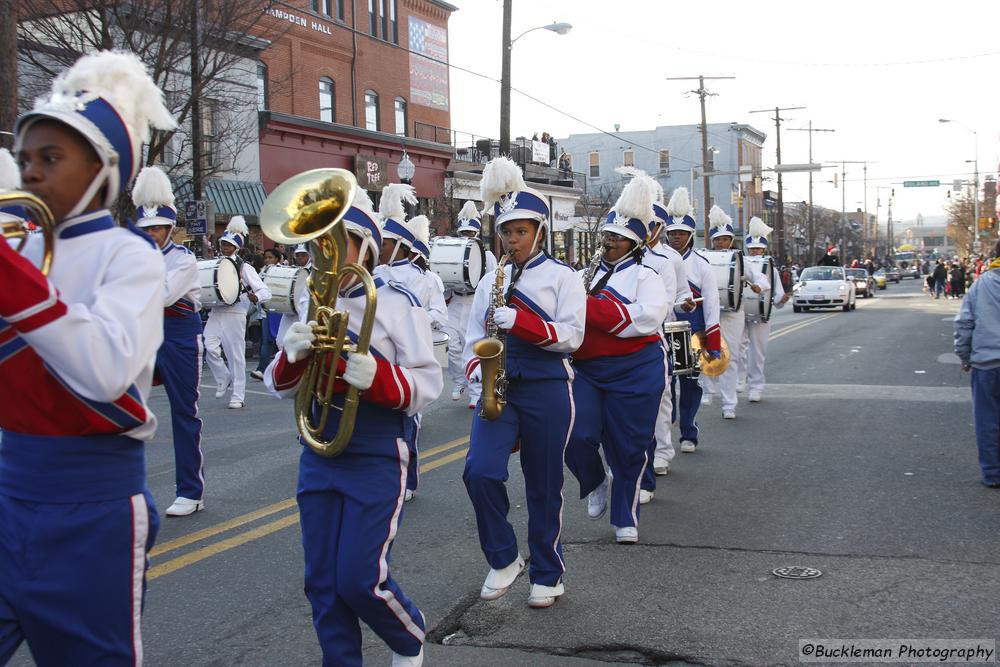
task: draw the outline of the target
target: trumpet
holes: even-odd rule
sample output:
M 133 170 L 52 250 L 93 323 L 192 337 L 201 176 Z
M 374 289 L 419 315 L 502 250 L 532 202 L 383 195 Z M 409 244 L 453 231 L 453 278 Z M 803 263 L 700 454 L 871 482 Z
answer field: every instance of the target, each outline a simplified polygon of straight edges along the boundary
M 347 390 L 342 409 L 333 405 L 334 384 L 338 380 L 337 366 L 343 352 L 367 354 L 374 322 L 376 303 L 376 286 L 370 273 L 360 264 L 346 264 L 347 236 L 342 219 L 351 206 L 357 185 L 354 175 L 346 169 L 311 169 L 281 183 L 265 201 L 260 214 L 262 232 L 275 242 L 286 244 L 311 243 L 314 261 L 307 283 L 310 298 L 307 321 L 318 323 L 312 327 L 316 337 L 305 374 L 295 397 L 296 423 L 303 442 L 318 455 L 331 458 L 343 452 L 351 438 L 359 405 L 359 390 L 352 386 Z M 348 312 L 335 310 L 338 294 L 344 278 L 353 275 L 361 282 L 365 292 L 366 302 L 356 344 L 350 345 L 348 335 Z M 336 434 L 328 440 L 324 435 L 331 408 L 340 409 L 341 414 Z
M 23 207 L 32 213 L 32 219 L 41 227 L 44 238 L 44 251 L 42 261 L 39 268 L 43 275 L 48 275 L 53 259 L 55 219 L 51 211 L 41 199 L 27 192 L 14 190 L 0 191 L 0 207 Z M 0 221 L 0 231 L 7 241 L 20 240 L 13 251 L 20 253 L 27 241 L 28 233 L 22 222 L 17 220 L 11 221 Z

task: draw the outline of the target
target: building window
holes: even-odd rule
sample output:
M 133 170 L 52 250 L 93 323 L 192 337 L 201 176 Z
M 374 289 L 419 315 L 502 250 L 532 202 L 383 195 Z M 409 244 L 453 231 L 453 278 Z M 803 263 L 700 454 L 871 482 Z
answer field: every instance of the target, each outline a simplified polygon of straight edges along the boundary
M 336 0 L 336 12 L 337 10 L 336 18 L 341 21 L 345 21 L 345 9 L 344 0 Z
M 401 97 L 397 97 L 394 102 L 396 134 L 402 136 L 407 136 L 407 105 L 405 100 Z
M 335 122 L 335 89 L 333 80 L 328 77 L 321 77 L 319 81 L 320 121 Z
M 377 3 L 380 4 L 382 0 L 368 0 L 369 22 L 369 30 L 371 35 L 378 38 L 378 14 Z
M 659 174 L 665 174 L 669 173 L 669 150 L 665 149 L 661 149 L 659 152 Z
M 379 105 L 378 94 L 373 91 L 369 90 L 365 92 L 364 100 L 365 108 L 365 126 L 367 130 L 377 131 L 380 129 L 379 124 Z
M 219 164 L 220 159 L 219 152 L 219 103 L 215 100 L 206 100 L 201 104 L 202 160 L 202 168 L 206 171 L 213 171 Z
M 623 153 L 623 166 L 630 167 L 634 167 L 634 150 L 624 150 Z
M 380 11 L 381 36 L 383 40 L 389 41 L 388 26 L 388 14 L 386 5 L 388 0 L 378 0 Z
M 260 112 L 269 108 L 268 93 L 268 71 L 267 67 L 264 63 L 258 62 L 257 67 L 257 107 Z
M 598 152 L 591 152 L 589 155 L 589 178 L 600 178 L 600 156 Z
M 398 44 L 398 33 L 397 10 L 397 0 L 385 0 L 388 4 L 390 29 L 390 34 L 388 38 L 393 44 Z
M 326 16 L 331 16 L 331 3 L 334 0 L 311 0 L 311 8 L 313 12 L 322 14 Z

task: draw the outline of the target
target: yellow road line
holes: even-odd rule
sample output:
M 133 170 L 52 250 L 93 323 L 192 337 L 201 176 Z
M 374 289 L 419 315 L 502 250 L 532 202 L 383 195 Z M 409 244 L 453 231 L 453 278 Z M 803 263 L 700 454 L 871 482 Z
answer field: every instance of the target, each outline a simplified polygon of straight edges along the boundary
M 420 455 L 422 459 L 456 447 L 465 444 L 469 443 L 469 436 L 455 439 L 442 445 L 420 452 Z
M 167 561 L 161 564 L 151 567 L 147 573 L 147 580 L 151 581 L 187 566 L 246 543 L 260 538 L 292 525 L 297 524 L 299 519 L 298 511 L 290 515 L 258 527 L 249 531 L 207 546 L 185 555 Z
M 792 333 L 806 327 L 823 321 L 831 318 L 837 316 L 837 313 L 832 313 L 827 315 L 816 317 L 800 323 L 796 325 L 792 325 L 785 327 L 769 336 L 769 340 L 773 340 L 776 338 L 789 333 Z
M 439 458 L 427 464 L 421 465 L 420 470 L 421 473 L 428 472 L 458 459 L 463 458 L 469 449 L 466 447 L 460 450 Z
M 207 528 L 155 546 L 149 555 L 155 557 L 168 552 L 211 537 L 245 524 L 295 506 L 296 502 L 295 498 L 290 498 Z

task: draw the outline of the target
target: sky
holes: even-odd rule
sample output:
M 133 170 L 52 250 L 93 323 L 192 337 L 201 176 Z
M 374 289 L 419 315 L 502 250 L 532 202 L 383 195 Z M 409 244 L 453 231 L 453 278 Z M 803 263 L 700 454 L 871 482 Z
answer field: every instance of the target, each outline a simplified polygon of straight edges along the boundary
M 785 131 L 790 128 L 830 128 L 834 133 L 813 133 L 813 161 L 868 161 L 868 211 L 873 214 L 879 197 L 883 222 L 891 188 L 895 189 L 892 218 L 903 221 L 944 216 L 948 190 L 956 179 L 973 179 L 973 159 L 978 156 L 980 179 L 997 172 L 1000 134 L 1000 48 L 992 2 L 927 3 L 841 0 L 835 3 L 777 1 L 753 3 L 727 1 L 681 2 L 662 0 L 513 0 L 512 35 L 557 21 L 574 25 L 566 36 L 538 29 L 518 40 L 512 50 L 512 86 L 550 105 L 546 106 L 514 91 L 511 100 L 511 137 L 547 131 L 557 137 L 600 130 L 639 130 L 701 122 L 695 81 L 667 81 L 667 76 L 733 76 L 731 80 L 706 81 L 708 123 L 748 123 L 765 132 L 764 167 L 775 165 L 775 130 L 772 113 L 748 113 L 756 109 L 802 106 L 806 109 L 782 112 L 782 163 L 807 163 L 809 132 Z M 455 131 L 498 138 L 502 0 L 448 0 L 460 8 L 450 18 L 451 124 Z M 814 175 L 814 203 L 839 211 L 843 194 L 847 210 L 864 207 L 863 165 L 847 165 L 846 191 L 833 188 L 831 167 Z M 808 200 L 808 175 L 784 175 L 784 201 Z M 941 180 L 941 188 L 903 188 L 903 180 Z M 938 118 L 954 119 L 962 123 L 939 124 Z

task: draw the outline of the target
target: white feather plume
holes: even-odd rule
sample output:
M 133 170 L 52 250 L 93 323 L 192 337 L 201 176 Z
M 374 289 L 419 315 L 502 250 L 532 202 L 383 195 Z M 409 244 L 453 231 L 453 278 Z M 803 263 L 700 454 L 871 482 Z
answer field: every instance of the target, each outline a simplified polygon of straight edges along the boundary
M 364 188 L 358 187 L 355 190 L 354 197 L 351 205 L 356 208 L 370 214 L 374 215 L 374 210 L 372 202 L 367 192 Z
M 673 192 L 667 205 L 667 214 L 673 217 L 682 217 L 691 213 L 691 207 L 688 190 L 684 187 L 678 187 Z
M 621 167 L 615 170 L 623 174 L 630 173 L 633 177 L 624 187 L 613 208 L 618 215 L 631 219 L 638 219 L 647 224 L 653 217 L 652 206 L 657 194 L 657 183 L 643 171 L 630 167 Z
M 20 171 L 16 162 L 10 152 L 6 149 L 0 149 L 0 190 L 15 190 L 21 187 Z
M 511 192 L 519 192 L 527 188 L 526 187 L 520 167 L 507 156 L 500 156 L 490 161 L 484 169 L 480 186 L 481 198 L 484 204 L 483 213 L 491 212 L 495 204 L 505 195 Z
M 167 206 L 174 207 L 175 199 L 169 178 L 162 170 L 154 166 L 142 168 L 136 179 L 132 192 L 132 198 L 136 207 L 146 207 L 155 208 L 161 206 Z
M 756 237 L 762 236 L 766 238 L 770 235 L 773 229 L 764 223 L 762 219 L 754 215 L 750 220 L 748 226 L 748 235 Z
M 713 229 L 720 228 L 732 223 L 731 217 L 721 208 L 717 205 L 713 205 L 710 211 L 709 216 L 710 227 Z
M 146 143 L 150 136 L 150 127 L 163 130 L 176 128 L 176 122 L 165 105 L 163 93 L 149 75 L 145 66 L 134 53 L 123 51 L 100 51 L 83 56 L 70 68 L 62 73 L 54 80 L 50 98 L 40 98 L 36 104 L 36 109 L 50 105 L 75 108 L 78 94 L 84 91 L 89 98 L 102 97 L 113 105 L 131 131 L 135 142 Z
M 379 213 L 383 219 L 394 219 L 401 222 L 405 220 L 405 211 L 404 202 L 413 205 L 417 205 L 417 200 L 414 187 L 406 184 L 389 184 L 383 188 L 382 195 L 379 206 Z
M 458 215 L 458 219 L 462 220 L 479 219 L 480 215 L 479 211 L 473 201 L 466 201 Z
M 243 216 L 237 215 L 232 217 L 227 225 L 226 231 L 232 234 L 238 234 L 244 237 L 249 236 L 249 230 L 246 222 Z
M 418 215 L 408 221 L 407 224 L 410 230 L 414 235 L 417 240 L 422 242 L 425 244 L 429 244 L 430 236 L 429 232 L 430 222 L 426 215 Z

